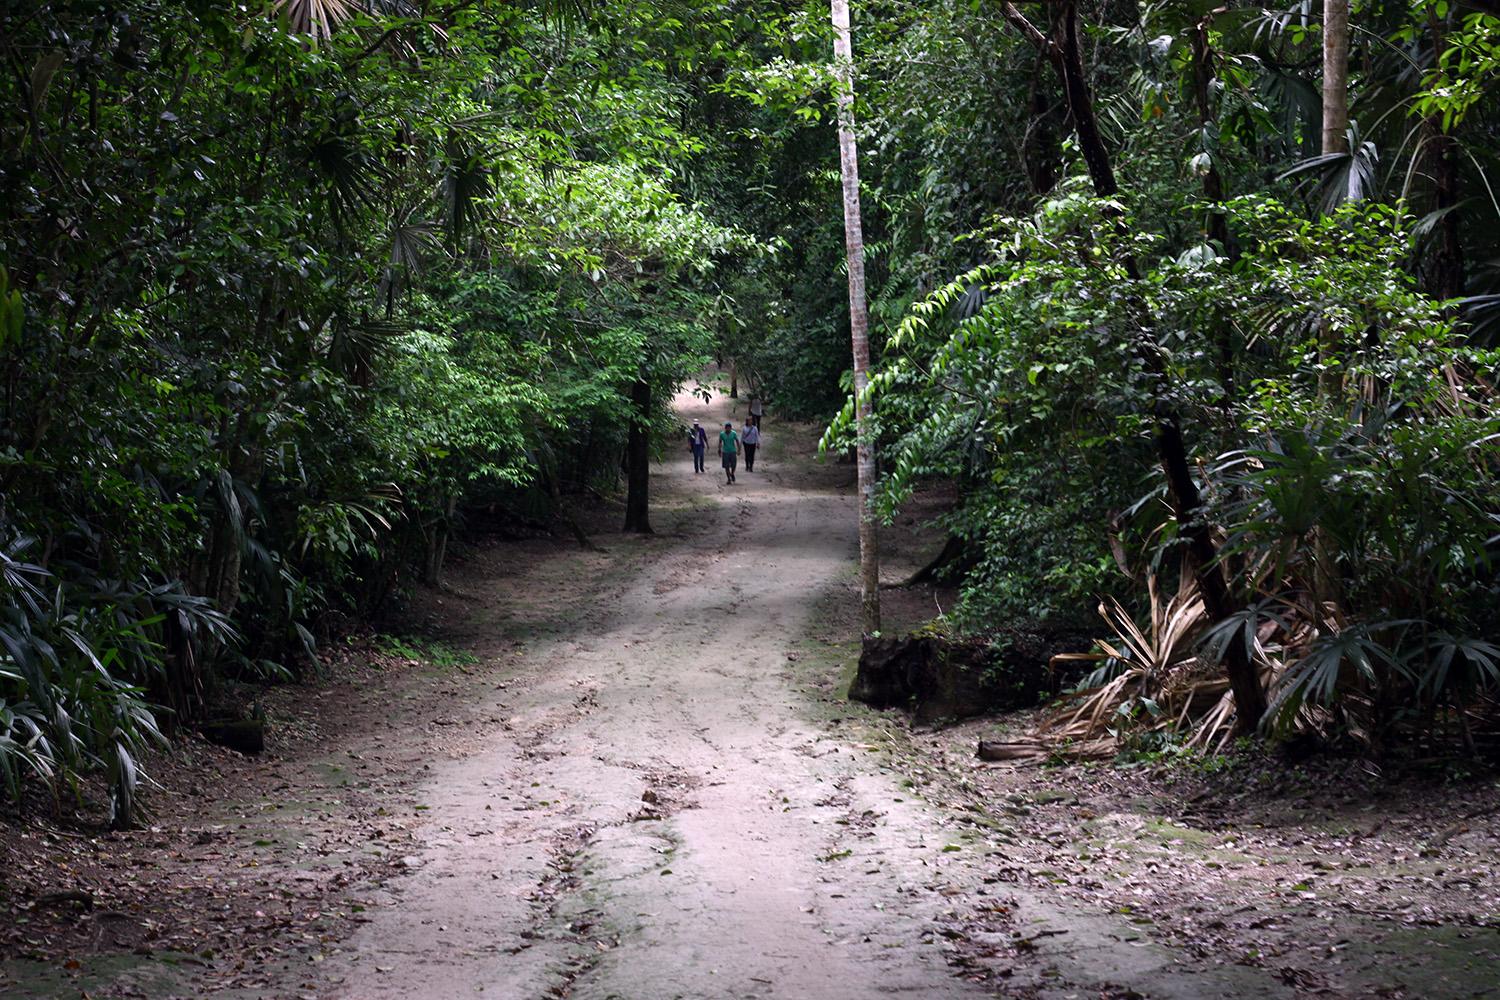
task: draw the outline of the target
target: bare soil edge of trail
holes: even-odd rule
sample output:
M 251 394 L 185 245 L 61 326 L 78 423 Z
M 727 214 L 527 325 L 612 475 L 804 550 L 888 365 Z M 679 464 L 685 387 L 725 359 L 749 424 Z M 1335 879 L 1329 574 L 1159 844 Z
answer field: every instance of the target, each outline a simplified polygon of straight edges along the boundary
M 1423 762 L 1382 769 L 1356 757 L 1326 755 L 1298 758 L 1294 748 L 1242 748 L 1226 756 L 1142 751 L 1113 762 L 1049 761 L 984 765 L 974 759 L 975 742 L 1028 731 L 1039 713 L 1025 712 L 930 732 L 903 732 L 886 745 L 918 793 L 951 805 L 984 810 L 990 841 L 1007 845 L 1004 867 L 996 873 L 1003 881 L 1050 892 L 1069 906 L 1124 915 L 1138 935 L 1210 964 L 1261 970 L 1301 996 L 1438 1000 L 1500 996 L 1500 786 L 1494 774 L 1465 773 L 1473 761 Z

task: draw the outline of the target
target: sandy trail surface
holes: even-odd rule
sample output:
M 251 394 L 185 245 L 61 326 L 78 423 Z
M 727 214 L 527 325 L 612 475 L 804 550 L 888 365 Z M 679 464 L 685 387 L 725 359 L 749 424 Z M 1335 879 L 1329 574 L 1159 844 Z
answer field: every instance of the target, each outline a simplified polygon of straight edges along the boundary
M 1181 969 L 1115 919 L 1065 912 L 1043 898 L 1019 899 L 989 873 L 995 866 L 957 844 L 941 805 L 916 800 L 839 718 L 818 718 L 794 683 L 798 648 L 831 591 L 851 592 L 855 556 L 854 495 L 848 467 L 812 461 L 810 435 L 769 423 L 758 467 L 727 487 L 710 451 L 708 472 L 695 476 L 685 446 L 653 475 L 656 535 L 630 561 L 578 553 L 532 568 L 485 565 L 462 582 L 478 599 L 465 641 L 482 656 L 499 655 L 485 644 L 520 589 L 550 626 L 537 631 L 494 696 L 503 724 L 478 752 L 436 763 L 417 796 L 427 817 L 404 873 L 373 896 L 362 928 L 320 967 L 319 998 L 470 997 L 666 1000 L 670 998 L 818 998 L 1029 996 L 1221 995 L 1233 985 Z M 733 411 L 730 400 L 681 397 L 678 411 L 711 427 Z
M 922 821 L 874 822 L 900 793 L 866 775 L 858 751 L 807 719 L 784 675 L 789 652 L 826 587 L 847 585 L 854 549 L 852 501 L 843 470 L 788 469 L 778 430 L 768 423 L 766 446 L 753 473 L 741 469 L 732 488 L 716 468 L 695 476 L 684 452 L 658 469 L 652 487 L 679 512 L 658 516 L 656 549 L 641 570 L 614 587 L 585 579 L 559 582 L 576 628 L 532 649 L 507 692 L 508 730 L 487 751 L 438 767 L 423 797 L 433 819 L 423 847 L 333 972 L 341 997 L 473 996 L 588 998 L 970 996 L 989 993 L 953 977 L 939 949 L 918 944 L 935 904 L 903 890 L 942 841 L 940 829 Z M 713 427 L 728 411 L 728 402 L 682 399 L 681 412 Z M 878 863 L 850 862 L 875 844 L 881 848 Z

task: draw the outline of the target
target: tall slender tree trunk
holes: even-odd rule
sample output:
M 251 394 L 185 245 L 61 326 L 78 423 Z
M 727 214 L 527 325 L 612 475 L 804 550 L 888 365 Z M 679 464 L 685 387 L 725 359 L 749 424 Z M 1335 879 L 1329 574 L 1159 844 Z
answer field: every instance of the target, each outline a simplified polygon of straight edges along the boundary
M 1029 100 L 1031 115 L 1031 124 L 1022 141 L 1021 156 L 1034 195 L 1044 195 L 1052 191 L 1057 183 L 1062 161 L 1061 138 L 1053 120 L 1057 117 L 1050 93 L 1043 87 L 1045 66 L 1039 53 L 1037 67 L 1030 80 L 1031 90 Z
M 1348 138 L 1349 117 L 1348 100 L 1349 15 L 1348 0 L 1324 0 L 1322 50 L 1322 120 L 1321 153 L 1325 155 L 1350 153 Z M 1342 372 L 1338 364 L 1340 349 L 1336 333 L 1328 321 L 1324 319 L 1319 326 L 1319 339 L 1322 367 L 1319 373 L 1319 393 L 1328 398 L 1337 397 L 1343 390 Z
M 624 531 L 651 534 L 652 529 L 649 523 L 649 472 L 650 450 L 649 432 L 652 398 L 651 384 L 642 376 L 632 385 L 631 398 L 633 409 L 626 450 L 627 479 L 627 492 Z
M 870 362 L 864 258 L 857 151 L 854 130 L 854 69 L 848 0 L 831 0 L 837 82 L 838 132 L 842 183 L 854 380 L 856 398 L 857 466 L 861 595 L 863 632 L 867 637 L 880 631 L 879 564 L 879 537 L 872 504 L 875 478 L 874 447 L 870 405 L 866 397 Z
M 1322 141 L 1321 150 L 1322 154 L 1349 153 L 1347 130 L 1349 126 L 1348 69 L 1350 37 L 1349 8 L 1348 0 L 1324 0 L 1323 17 Z
M 1322 70 L 1322 118 L 1321 153 L 1326 156 L 1351 153 L 1348 137 L 1349 118 L 1348 71 L 1350 37 L 1349 0 L 1323 0 Z M 1339 554 L 1333 537 L 1317 524 L 1310 535 L 1313 552 L 1313 589 L 1317 606 L 1340 600 L 1342 590 L 1337 569 Z M 1318 393 L 1323 399 L 1336 402 L 1343 395 L 1345 387 L 1342 364 L 1345 347 L 1332 323 L 1326 318 L 1319 322 L 1318 334 L 1321 368 L 1318 375 Z
M 1194 93 L 1200 129 L 1205 133 L 1216 121 L 1216 111 L 1212 94 L 1214 77 L 1213 56 L 1209 35 L 1212 15 L 1202 18 L 1196 26 L 1191 38 L 1192 70 Z M 1237 257 L 1222 206 L 1225 199 L 1224 182 L 1216 160 L 1211 159 L 1201 176 L 1203 193 L 1210 206 L 1206 229 L 1208 237 L 1219 245 L 1220 251 L 1231 258 Z
M 1466 290 L 1465 261 L 1460 231 L 1461 214 L 1454 210 L 1460 201 L 1458 142 L 1442 129 L 1442 122 L 1435 116 L 1427 121 L 1429 158 L 1428 174 L 1433 178 L 1434 194 L 1434 209 L 1445 213 L 1438 222 L 1437 231 L 1438 241 L 1430 264 L 1427 285 L 1432 295 L 1443 300 L 1462 298 Z
M 434 525 L 432 534 L 428 541 L 425 563 L 424 576 L 425 582 L 437 586 L 442 584 L 442 572 L 446 557 L 446 550 L 451 534 L 451 528 L 456 511 L 458 496 L 454 492 L 445 499 L 443 516 Z
M 1215 78 L 1210 33 L 1213 13 L 1200 19 L 1191 36 L 1192 72 L 1200 131 L 1206 135 L 1211 127 L 1216 127 L 1217 108 L 1213 98 L 1212 87 Z M 1203 194 L 1209 206 L 1204 233 L 1231 262 L 1239 257 L 1238 249 L 1228 226 L 1223 206 L 1226 196 L 1224 181 L 1215 159 L 1211 157 L 1201 177 Z M 1222 408 L 1226 430 L 1232 425 L 1235 396 L 1235 354 L 1233 325 L 1222 308 L 1214 308 L 1210 323 L 1217 350 L 1217 370 L 1222 389 Z

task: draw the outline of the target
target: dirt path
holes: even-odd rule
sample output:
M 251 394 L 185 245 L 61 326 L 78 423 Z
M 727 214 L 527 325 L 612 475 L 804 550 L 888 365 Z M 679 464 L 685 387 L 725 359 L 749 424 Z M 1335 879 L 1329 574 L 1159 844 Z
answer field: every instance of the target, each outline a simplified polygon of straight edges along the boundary
M 487 547 L 454 571 L 452 592 L 424 594 L 403 623 L 426 654 L 391 636 L 337 653 L 344 664 L 327 685 L 276 691 L 268 709 L 276 739 L 261 759 L 220 752 L 172 773 L 158 824 L 120 836 L 22 830 L 25 892 L 10 901 L 24 960 L 0 962 L 0 997 L 223 997 L 227 1000 L 437 1000 L 484 995 L 516 1000 L 693 1000 L 1026 997 L 1267 997 L 1292 993 L 1273 973 L 1161 945 L 1128 916 L 1060 893 L 990 808 L 1024 808 L 982 796 L 958 760 L 925 752 L 899 719 L 849 704 L 842 697 L 856 653 L 854 492 L 850 468 L 813 459 L 813 432 L 771 422 L 759 466 L 727 488 L 717 470 L 694 476 L 685 448 L 655 473 L 654 538 L 604 534 L 606 553 L 545 540 Z M 49 890 L 84 887 L 101 904 L 78 913 L 37 909 Z M 733 407 L 686 398 L 678 408 L 712 426 Z M 1037 831 L 1050 845 L 1069 830 Z
M 433 821 L 411 867 L 330 971 L 336 995 L 361 998 L 489 994 L 504 997 L 864 997 L 901 994 L 935 998 L 988 994 L 952 976 L 940 949 L 918 945 L 941 907 L 905 891 L 943 844 L 939 828 L 919 815 L 891 817 L 892 784 L 868 777 L 858 750 L 808 720 L 783 673 L 822 593 L 850 579 L 852 503 L 839 469 L 808 472 L 803 454 L 790 469 L 778 429 L 767 427 L 768 446 L 755 472 L 740 471 L 736 487 L 724 487 L 722 473 L 693 474 L 689 461 L 669 461 L 653 480 L 658 497 L 680 514 L 658 513 L 659 536 L 643 571 L 577 614 L 575 631 L 533 650 L 507 692 L 508 730 L 488 751 L 436 768 L 423 797 Z M 722 399 L 711 406 L 682 402 L 683 415 L 718 421 L 728 410 Z
M 809 439 L 771 424 L 758 468 L 727 488 L 720 473 L 693 474 L 684 452 L 655 475 L 658 537 L 616 587 L 581 552 L 572 566 L 553 564 L 549 591 L 530 596 L 559 612 L 552 637 L 531 645 L 503 690 L 505 724 L 483 751 L 437 765 L 417 797 L 428 820 L 404 875 L 368 901 L 367 924 L 326 961 L 314 995 L 369 1000 L 386 997 L 755 998 L 961 997 L 1082 994 L 1196 996 L 1233 991 L 1274 996 L 1274 985 L 1195 974 L 1113 917 L 1087 916 L 1000 885 L 972 836 L 958 837 L 942 809 L 914 797 L 861 739 L 858 720 L 815 719 L 793 681 L 815 609 L 854 580 L 853 492 L 846 469 L 812 462 Z M 681 399 L 679 410 L 712 426 L 730 412 L 729 402 Z M 492 566 L 464 585 L 481 590 L 507 580 L 505 566 Z M 481 614 L 468 641 L 484 656 L 486 623 Z

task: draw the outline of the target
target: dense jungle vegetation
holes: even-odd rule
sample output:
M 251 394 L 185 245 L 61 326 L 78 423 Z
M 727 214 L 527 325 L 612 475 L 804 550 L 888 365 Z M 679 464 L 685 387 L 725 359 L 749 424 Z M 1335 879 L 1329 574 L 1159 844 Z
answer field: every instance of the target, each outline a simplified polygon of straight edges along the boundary
M 118 822 L 129 821 L 141 748 L 212 713 L 228 686 L 315 672 L 320 640 L 387 605 L 416 580 L 440 580 L 449 540 L 486 523 L 566 526 L 574 507 L 625 486 L 627 530 L 647 530 L 650 454 L 681 439 L 669 398 L 719 357 L 787 416 L 832 420 L 829 442 L 848 444 L 853 412 L 828 9 L 761 2 L 362 0 L 22 2 L 0 14 L 7 118 L 0 126 L 0 365 L 0 769 L 12 798 L 39 779 L 59 790 L 101 768 L 111 774 Z M 1123 637 L 1102 667 L 1124 716 L 1203 716 L 1193 698 L 1166 713 L 1161 677 L 1179 667 L 1226 678 L 1240 698 L 1239 727 L 1309 725 L 1378 743 L 1413 727 L 1470 741 L 1500 677 L 1500 497 L 1494 380 L 1500 331 L 1499 14 L 1485 0 L 1311 5 L 875 0 L 854 10 L 857 110 L 870 281 L 882 514 L 934 479 L 953 483 L 951 576 L 963 589 L 956 622 L 980 632 L 1018 621 L 1088 621 L 1103 597 Z

